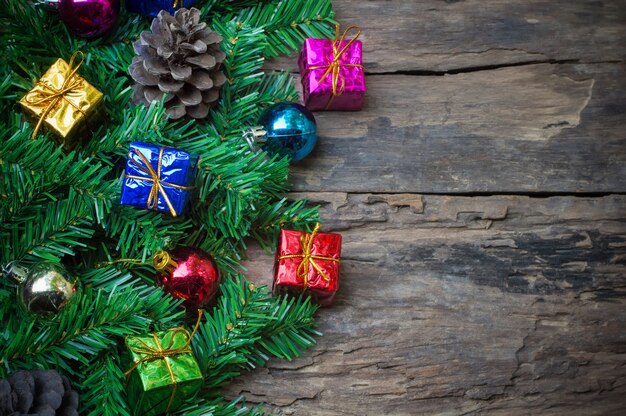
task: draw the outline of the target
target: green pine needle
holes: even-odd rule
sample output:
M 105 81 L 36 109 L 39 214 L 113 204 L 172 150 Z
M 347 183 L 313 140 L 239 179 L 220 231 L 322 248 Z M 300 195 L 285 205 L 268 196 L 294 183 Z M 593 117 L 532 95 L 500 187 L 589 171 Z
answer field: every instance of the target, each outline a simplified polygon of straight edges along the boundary
M 82 283 L 81 295 L 50 321 L 28 315 L 16 300 L 18 283 L 2 275 L 0 285 L 0 378 L 20 369 L 55 368 L 69 376 L 81 395 L 81 415 L 129 415 L 121 357 L 125 336 L 189 324 L 179 302 L 154 286 L 154 270 L 150 264 L 154 251 L 184 245 L 201 248 L 214 256 L 224 277 L 216 305 L 207 311 L 192 346 L 206 379 L 201 397 L 177 413 L 188 415 L 261 415 L 261 408 L 247 406 L 241 398 L 225 402 L 217 389 L 242 372 L 265 364 L 271 356 L 291 360 L 315 343 L 314 306 L 307 298 L 273 298 L 268 288 L 257 288 L 241 274 L 248 239 L 255 239 L 270 253 L 280 226 L 307 229 L 318 219 L 317 210 L 300 201 L 287 201 L 289 161 L 250 150 L 242 137 L 242 130 L 254 126 L 264 108 L 276 102 L 297 100 L 298 94 L 290 73 L 266 70 L 266 59 L 298 51 L 305 37 L 332 37 L 335 23 L 330 0 L 236 0 L 206 0 L 198 3 L 204 20 L 223 37 L 222 50 L 227 54 L 222 68 L 228 80 L 206 122 L 167 120 L 162 102 L 146 107 L 131 104 L 132 84 L 127 68 L 135 55 L 132 44 L 152 19 L 122 11 L 115 29 L 97 39 L 82 39 L 71 34 L 56 13 L 45 8 L 39 0 L 1 0 L 0 5 L 0 235 L 0 267 L 16 260 L 26 266 L 43 261 L 62 262 Z M 17 102 L 58 58 L 68 59 L 77 50 L 82 50 L 86 58 L 78 73 L 104 94 L 105 115 L 85 140 L 69 153 L 47 133 L 31 138 L 33 126 L 22 113 Z M 201 156 L 190 211 L 179 218 L 118 204 L 129 142 L 141 141 L 181 148 Z M 103 265 L 121 259 L 133 260 Z

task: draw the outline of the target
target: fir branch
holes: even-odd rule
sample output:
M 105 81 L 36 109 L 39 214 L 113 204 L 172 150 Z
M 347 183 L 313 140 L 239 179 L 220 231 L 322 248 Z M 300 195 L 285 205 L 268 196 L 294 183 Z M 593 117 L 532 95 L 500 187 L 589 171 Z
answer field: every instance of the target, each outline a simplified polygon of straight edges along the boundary
M 150 258 L 158 250 L 174 247 L 178 241 L 186 237 L 187 232 L 193 227 L 192 221 L 181 217 L 172 218 L 166 214 L 151 212 L 124 205 L 117 205 L 112 209 L 107 218 L 105 225 L 107 238 L 116 241 L 114 248 L 118 253 L 120 258 L 130 258 L 145 261 Z
M 24 203 L 21 209 L 26 209 L 29 201 L 33 201 L 39 196 L 52 193 L 58 188 L 68 185 L 78 194 L 90 199 L 92 204 L 92 215 L 99 223 L 111 207 L 111 199 L 115 192 L 114 188 L 115 184 L 104 179 L 109 173 L 109 169 L 96 162 L 91 158 L 84 158 L 78 161 L 75 151 L 65 155 L 60 147 L 48 140 L 30 140 L 30 133 L 27 129 L 23 128 L 10 135 L 0 132 L 0 164 L 7 165 L 2 169 L 12 172 L 11 176 L 18 182 L 10 182 L 6 179 L 0 182 L 0 194 L 7 194 L 12 200 L 6 203 L 6 209 L 2 208 L 5 204 L 0 204 L 0 218 L 7 220 L 19 213 L 18 205 L 20 201 Z M 27 195 L 23 192 L 10 192 L 10 188 L 19 188 L 27 183 L 30 190 Z
M 39 75 L 40 67 L 50 65 L 50 57 L 70 56 L 76 48 L 76 42 L 65 27 L 58 17 L 46 12 L 42 6 L 38 7 L 31 2 L 22 0 L 3 0 L 0 5 L 0 46 L 4 57 L 14 71 L 20 70 L 24 74 Z M 29 59 L 24 59 L 25 55 Z
M 161 291 L 155 291 L 146 297 L 134 290 L 113 291 L 108 293 L 101 290 L 93 292 L 88 286 L 83 291 L 78 301 L 71 303 L 56 316 L 54 321 L 55 325 L 36 326 L 36 320 L 24 320 L 23 312 L 19 313 L 17 308 L 6 326 L 14 330 L 14 337 L 5 339 L 5 344 L 0 350 L 0 358 L 6 367 L 12 371 L 24 368 L 29 368 L 34 365 L 46 368 L 60 365 L 66 372 L 79 376 L 71 362 L 87 364 L 97 355 L 116 348 L 117 340 L 127 335 L 147 332 L 153 320 L 145 316 L 149 313 L 157 320 L 171 321 L 172 316 L 181 318 L 181 314 L 174 309 L 177 304 L 170 302 L 163 302 Z
M 81 367 L 81 373 L 86 375 L 81 382 L 80 389 L 82 391 L 81 400 L 81 414 L 86 414 L 90 416 L 131 416 L 124 393 L 126 386 L 125 378 L 122 371 L 119 366 L 119 357 L 114 353 L 109 352 L 100 356 L 96 356 L 91 362 Z
M 218 305 L 200 328 L 192 343 L 193 348 L 201 369 L 205 374 L 205 388 L 210 389 L 218 386 L 240 373 L 243 368 L 254 368 L 264 364 L 271 355 L 289 360 L 300 355 L 302 349 L 308 348 L 314 344 L 313 334 L 319 334 L 312 329 L 314 324 L 313 315 L 318 308 L 307 299 L 285 298 L 273 298 L 265 287 L 257 288 L 242 277 L 238 276 L 221 284 L 221 295 Z
M 164 129 L 167 133 L 176 134 L 180 132 L 172 126 L 166 131 L 166 124 L 167 120 L 162 103 L 155 102 L 149 107 L 128 105 L 130 97 L 130 88 L 122 85 L 112 91 L 113 100 L 117 101 L 115 105 L 120 105 L 120 111 L 115 113 L 116 124 L 105 129 L 95 136 L 95 138 L 85 144 L 83 154 L 93 154 L 103 163 L 113 165 L 116 161 L 125 159 L 127 155 L 129 142 L 140 141 L 170 145 L 174 141 L 163 133 Z
M 30 263 L 46 259 L 71 263 L 86 289 L 81 299 L 64 309 L 51 324 L 28 319 L 15 304 L 16 285 L 3 278 L 0 283 L 0 374 L 22 368 L 57 367 L 81 387 L 81 414 L 128 415 L 117 347 L 124 336 L 183 324 L 183 312 L 172 298 L 153 286 L 154 270 L 149 266 L 118 265 L 96 268 L 95 263 L 124 257 L 148 261 L 156 249 L 188 244 L 211 252 L 226 275 L 217 307 L 208 315 L 192 345 L 207 376 L 206 395 L 177 414 L 258 415 L 260 408 L 248 408 L 239 400 L 224 402 L 213 389 L 245 369 L 264 364 L 271 355 L 291 359 L 313 344 L 313 315 L 316 308 L 305 299 L 272 298 L 267 288 L 256 288 L 238 275 L 232 282 L 228 276 L 238 270 L 246 248 L 245 237 L 252 235 L 269 250 L 279 226 L 305 227 L 317 218 L 316 208 L 283 199 L 288 177 L 288 161 L 269 158 L 262 152 L 251 152 L 241 138 L 241 130 L 256 124 L 261 110 L 272 103 L 298 97 L 290 74 L 264 71 L 265 58 L 295 50 L 305 36 L 326 37 L 332 35 L 332 13 L 329 0 L 288 1 L 208 0 L 200 4 L 203 15 L 224 38 L 222 46 L 227 55 L 223 68 L 229 79 L 206 123 L 168 120 L 160 102 L 147 108 L 130 105 L 131 90 L 127 68 L 134 55 L 132 43 L 151 20 L 122 10 L 117 27 L 101 38 L 87 40 L 71 35 L 56 13 L 24 0 L 0 1 L 0 117 L 0 219 L 0 264 L 17 259 Z M 105 95 L 106 118 L 75 152 L 66 153 L 46 134 L 31 140 L 32 129 L 18 112 L 16 102 L 57 57 L 67 58 L 80 48 L 87 58 L 78 72 Z M 168 145 L 198 153 L 201 157 L 192 210 L 182 219 L 117 204 L 129 141 L 135 140 Z
M 255 352 L 261 360 L 269 354 L 279 358 L 290 360 L 301 355 L 302 351 L 311 347 L 315 344 L 314 335 L 322 335 L 311 328 L 315 325 L 313 315 L 317 309 L 316 305 L 311 304 L 310 298 L 306 297 L 295 298 L 291 297 L 280 297 L 275 299 L 275 303 L 272 307 L 271 316 L 276 318 L 265 330 L 262 337 L 257 344 L 258 352 Z
M 17 97 L 12 89 L 13 85 L 13 78 L 11 75 L 11 70 L 8 64 L 5 60 L 0 60 L 0 77 L 4 73 L 4 77 L 0 79 L 0 108 L 7 108 Z M 0 115 L 0 124 L 4 125 L 6 123 L 8 126 L 8 122 L 11 118 L 11 112 L 2 112 Z
M 226 403 L 219 397 L 213 400 L 200 399 L 176 412 L 173 414 L 181 416 L 259 416 L 263 415 L 260 405 L 253 408 L 248 408 L 245 404 L 245 399 L 241 396 Z
M 284 198 L 276 202 L 266 201 L 268 202 L 260 205 L 264 207 L 259 214 L 251 231 L 251 236 L 257 240 L 266 252 L 270 252 L 276 249 L 278 231 L 280 228 L 293 229 L 305 229 L 310 230 L 315 222 L 319 222 L 318 215 L 318 207 L 308 207 L 306 201 L 301 200 L 295 201 L 290 201 Z
M 119 268 L 114 264 L 99 267 L 82 269 L 80 271 L 81 279 L 82 283 L 90 286 L 96 289 L 102 289 L 108 292 L 114 292 L 127 289 L 133 289 L 137 287 L 137 284 L 132 274 L 127 270 Z M 105 245 L 102 243 L 102 249 L 106 250 Z
M 16 292 L 15 287 L 11 286 L 8 280 L 4 274 L 0 271 L 0 322 L 4 322 L 8 321 L 9 317 L 9 313 L 11 313 L 14 305 L 14 297 Z M 0 326 L 0 339 L 6 339 L 10 337 L 10 328 L 4 326 Z
M 85 240 L 89 239 L 94 232 L 92 223 L 94 219 L 91 215 L 86 199 L 70 189 L 67 199 L 59 200 L 54 200 L 31 207 L 18 218 L 14 217 L 11 221 L 0 224 L 0 240 L 9 244 L 3 244 L 0 254 L 0 264 L 5 264 L 15 260 L 21 260 L 25 262 L 33 262 L 37 260 L 44 260 L 59 261 L 62 256 L 75 254 L 73 247 L 80 246 L 87 246 Z
M 236 21 L 255 27 L 261 27 L 267 32 L 267 47 L 265 51 L 265 56 L 274 57 L 284 54 L 288 55 L 300 49 L 305 38 L 329 38 L 333 36 L 335 23 L 333 16 L 331 0 L 306 0 L 298 1 L 282 0 L 275 4 L 262 4 L 242 10 L 236 17 Z
M 180 306 L 182 300 L 176 300 L 169 296 L 164 294 L 161 288 L 154 288 L 154 270 L 151 265 L 144 267 L 151 276 L 147 285 L 137 281 L 137 269 L 142 266 L 132 267 L 132 272 L 124 268 L 118 268 L 119 264 L 90 268 L 77 268 L 76 272 L 80 274 L 82 283 L 89 286 L 95 290 L 102 290 L 108 293 L 114 294 L 126 291 L 133 291 L 143 302 L 143 312 L 160 328 L 166 328 L 178 326 L 184 320 L 185 312 Z
M 220 15 L 224 15 L 238 11 L 245 8 L 252 7 L 258 5 L 259 0 L 212 0 L 208 3 L 211 3 L 211 8 L 216 11 Z
M 263 30 L 240 24 L 231 21 L 226 23 L 218 22 L 213 22 L 213 29 L 223 37 L 222 47 L 226 54 L 222 69 L 228 80 L 220 92 L 222 98 L 216 110 L 213 111 L 211 117 L 218 132 L 223 135 L 238 131 L 247 124 L 246 117 L 252 118 L 259 110 L 254 108 L 255 100 L 257 93 L 250 93 L 250 88 L 261 83 L 263 74 L 262 69 L 264 62 L 263 52 L 267 46 L 266 36 Z
M 18 164 L 0 163 L 0 222 L 9 221 L 23 206 L 28 205 L 43 188 L 43 176 L 35 175 L 28 170 L 22 170 Z
M 297 101 L 299 94 L 295 86 L 291 75 L 287 72 L 272 71 L 264 74 L 262 82 L 258 87 L 259 99 L 259 103 L 262 108 L 281 101 L 286 101 L 293 102 Z

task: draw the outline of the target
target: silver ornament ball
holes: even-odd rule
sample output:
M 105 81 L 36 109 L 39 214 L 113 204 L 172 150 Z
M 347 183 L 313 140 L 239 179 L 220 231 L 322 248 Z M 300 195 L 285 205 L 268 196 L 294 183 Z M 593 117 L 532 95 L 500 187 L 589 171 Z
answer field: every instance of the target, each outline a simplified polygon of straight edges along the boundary
M 60 264 L 49 262 L 45 262 L 34 265 L 30 268 L 19 288 L 19 298 L 24 308 L 28 311 L 39 316 L 48 317 L 57 313 L 76 297 L 80 287 L 77 279 L 69 274 L 67 270 Z

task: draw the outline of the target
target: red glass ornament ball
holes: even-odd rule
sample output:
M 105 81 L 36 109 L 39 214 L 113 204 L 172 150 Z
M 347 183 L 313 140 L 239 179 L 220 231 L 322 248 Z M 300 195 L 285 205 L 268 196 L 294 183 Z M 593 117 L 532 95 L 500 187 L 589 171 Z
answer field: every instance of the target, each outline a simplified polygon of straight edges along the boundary
M 165 291 L 175 298 L 184 300 L 183 306 L 187 308 L 200 308 L 207 304 L 216 294 L 219 288 L 220 278 L 219 270 L 215 262 L 211 256 L 205 252 L 199 249 L 191 247 L 178 247 L 168 252 L 171 258 L 175 262 L 175 266 L 168 267 L 157 274 L 157 284 L 163 287 Z

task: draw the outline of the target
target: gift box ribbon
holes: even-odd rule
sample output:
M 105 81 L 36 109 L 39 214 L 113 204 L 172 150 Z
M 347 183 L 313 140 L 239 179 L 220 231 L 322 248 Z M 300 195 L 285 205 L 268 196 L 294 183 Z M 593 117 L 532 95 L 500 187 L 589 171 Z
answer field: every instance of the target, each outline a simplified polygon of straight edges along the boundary
M 127 348 L 134 353 L 144 355 L 142 359 L 134 362 L 130 369 L 125 372 L 123 376 L 128 377 L 140 364 L 157 360 L 164 360 L 172 380 L 173 387 L 168 404 L 167 409 L 165 413 L 169 412 L 174 398 L 177 386 L 177 382 L 176 377 L 169 362 L 166 358 L 188 353 L 192 353 L 190 346 L 191 340 L 196 333 L 199 327 L 203 313 L 201 309 L 198 309 L 198 317 L 194 328 L 191 334 L 184 328 L 180 327 L 169 330 L 175 334 L 171 336 L 168 346 L 163 347 L 156 333 L 152 333 L 156 347 L 157 348 L 153 348 L 138 337 L 127 337 L 125 341 Z M 172 348 L 176 333 L 182 333 L 186 335 L 187 341 L 180 347 Z M 136 347 L 132 347 L 128 345 L 128 338 L 132 338 L 142 346 Z
M 26 98 L 27 103 L 37 106 L 43 104 L 47 104 L 45 109 L 41 114 L 32 134 L 31 139 L 35 138 L 45 119 L 55 106 L 63 99 L 84 116 L 86 116 L 83 110 L 74 103 L 66 98 L 66 95 L 74 92 L 81 87 L 82 81 L 80 78 L 74 79 L 74 76 L 84 61 L 84 54 L 80 51 L 76 51 L 72 56 L 69 62 L 66 72 L 63 74 L 64 80 L 60 88 L 56 88 L 40 80 L 37 84 L 45 88 L 40 93 L 43 97 L 34 101 Z M 77 57 L 81 60 L 74 66 L 74 62 Z
M 168 207 L 172 216 L 176 217 L 178 214 L 174 208 L 168 196 L 164 186 L 184 190 L 191 190 L 193 187 L 178 185 L 161 180 L 162 159 L 164 150 L 164 146 L 159 149 L 158 164 L 156 172 L 147 157 L 143 153 L 136 149 L 132 151 L 140 158 L 144 165 L 139 164 L 132 158 L 129 159 L 136 167 L 147 175 L 146 177 L 126 174 L 125 177 L 128 178 L 146 181 L 151 181 L 152 185 L 149 196 L 146 203 L 147 208 L 151 210 L 155 209 L 158 204 L 158 198 L 160 194 Z
M 340 37 L 340 26 L 336 25 L 336 29 L 335 38 L 332 44 L 332 57 L 327 58 L 329 63 L 325 65 L 318 65 L 309 67 L 306 71 L 321 69 L 327 69 L 320 78 L 320 82 L 330 76 L 332 87 L 332 94 L 325 108 L 329 108 L 335 96 L 342 94 L 345 88 L 345 79 L 341 71 L 342 67 L 354 67 L 363 68 L 363 64 L 349 64 L 341 62 L 341 57 L 359 37 L 361 33 L 361 29 L 357 26 L 349 26 Z M 357 30 L 357 34 L 340 49 L 339 49 L 351 30 Z
M 317 223 L 312 233 L 305 233 L 300 237 L 301 247 L 301 253 L 284 255 L 279 257 L 279 260 L 297 258 L 302 258 L 302 261 L 299 265 L 296 272 L 299 279 L 303 281 L 304 291 L 308 286 L 309 282 L 308 277 L 309 268 L 313 267 L 326 282 L 330 282 L 330 278 L 314 260 L 320 260 L 331 261 L 339 263 L 339 259 L 332 257 L 324 256 L 320 256 L 312 254 L 312 247 L 320 227 L 320 223 Z

